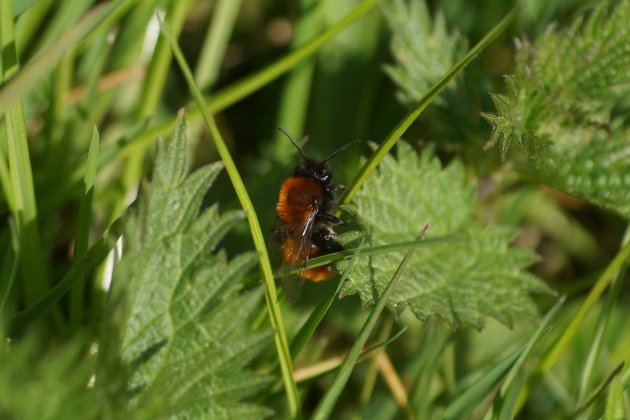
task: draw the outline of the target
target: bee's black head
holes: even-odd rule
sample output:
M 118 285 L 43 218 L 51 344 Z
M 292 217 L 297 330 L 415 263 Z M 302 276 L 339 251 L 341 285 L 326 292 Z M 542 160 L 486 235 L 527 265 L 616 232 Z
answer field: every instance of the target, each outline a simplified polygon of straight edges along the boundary
M 304 177 L 313 179 L 324 184 L 329 184 L 332 180 L 332 173 L 326 161 L 318 161 L 304 158 L 302 162 L 296 167 L 294 172 L 294 176 L 299 177 Z
M 358 139 L 345 145 L 330 155 L 329 157 L 322 161 L 313 160 L 307 157 L 302 149 L 286 130 L 279 128 L 282 133 L 286 135 L 300 153 L 303 159 L 301 164 L 296 167 L 293 176 L 311 178 L 328 186 L 332 181 L 332 175 L 327 162 L 333 157 L 359 142 Z

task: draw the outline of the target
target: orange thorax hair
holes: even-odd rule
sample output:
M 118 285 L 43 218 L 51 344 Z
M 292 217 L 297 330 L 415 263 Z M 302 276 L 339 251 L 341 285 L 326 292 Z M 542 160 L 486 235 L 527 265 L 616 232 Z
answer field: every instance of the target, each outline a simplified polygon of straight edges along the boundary
M 319 207 L 324 196 L 324 190 L 322 184 L 309 178 L 299 177 L 291 177 L 284 182 L 281 188 L 277 205 L 277 211 L 280 218 L 284 223 L 291 225 L 300 225 L 308 219 L 314 211 L 318 211 Z

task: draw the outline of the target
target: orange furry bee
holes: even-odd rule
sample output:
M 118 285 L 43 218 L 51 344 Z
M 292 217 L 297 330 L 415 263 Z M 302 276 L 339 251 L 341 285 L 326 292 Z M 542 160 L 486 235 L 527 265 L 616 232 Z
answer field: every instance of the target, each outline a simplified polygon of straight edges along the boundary
M 345 223 L 333 214 L 336 204 L 336 194 L 338 187 L 332 181 L 332 173 L 328 165 L 330 159 L 359 142 L 354 141 L 343 146 L 324 160 L 320 161 L 309 158 L 286 130 L 280 128 L 281 132 L 287 136 L 302 156 L 302 161 L 295 169 L 293 175 L 284 182 L 280 190 L 276 207 L 280 224 L 273 230 L 273 237 L 281 243 L 282 256 L 284 263 L 290 266 L 305 266 L 310 258 L 336 252 L 343 250 L 343 246 L 337 241 L 333 225 Z M 316 282 L 326 280 L 335 275 L 331 264 L 308 269 L 304 267 L 299 273 L 300 279 L 292 284 L 283 284 L 290 300 L 294 301 L 298 297 L 305 279 Z

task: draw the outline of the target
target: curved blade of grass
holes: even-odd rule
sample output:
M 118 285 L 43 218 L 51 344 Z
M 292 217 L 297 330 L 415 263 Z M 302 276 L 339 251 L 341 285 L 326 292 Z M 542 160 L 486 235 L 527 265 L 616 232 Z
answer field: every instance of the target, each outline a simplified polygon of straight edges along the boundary
M 293 339 L 290 346 L 291 355 L 295 359 L 313 334 L 332 304 L 335 298 L 338 294 L 353 266 L 359 253 L 362 248 L 363 242 L 356 248 L 352 258 L 348 266 L 341 275 L 337 288 L 322 300 L 315 309 Z
M 360 410 L 364 411 L 366 407 L 370 402 L 375 388 L 379 373 L 379 357 L 372 357 L 366 370 L 360 392 L 359 393 L 359 398 Z M 379 340 L 383 341 L 390 335 L 395 320 L 393 316 L 389 316 L 384 319 L 381 326 L 381 330 L 379 334 Z
M 90 227 L 92 218 L 92 206 L 98 159 L 99 135 L 97 128 L 94 126 L 87 157 L 86 172 L 84 180 L 83 196 L 80 203 L 75 242 L 74 247 L 74 259 L 75 261 L 85 255 L 88 252 Z M 70 325 L 77 328 L 83 313 L 83 306 L 85 290 L 85 285 L 83 281 L 79 281 L 72 290 L 70 296 Z
M 4 154 L 4 150 L 0 146 L 0 185 L 2 193 L 0 199 L 5 201 L 9 210 L 13 213 L 15 213 L 15 206 L 13 202 L 13 197 L 14 195 L 12 191 L 10 172 L 8 165 L 7 159 Z M 6 144 L 6 132 L 0 118 L 0 144 Z
M 148 67 L 148 71 L 142 87 L 142 92 L 137 112 L 138 120 L 147 118 L 155 114 L 160 102 L 160 99 L 164 91 L 164 87 L 172 60 L 172 55 L 170 47 L 163 37 L 159 37 L 151 58 L 151 62 Z M 165 18 L 174 32 L 175 36 L 179 36 L 183 26 L 184 22 L 192 4 L 191 0 L 172 1 L 169 5 Z
M 5 117 L 5 123 L 9 169 L 12 196 L 6 200 L 12 204 L 19 238 L 20 255 L 21 281 L 22 289 L 27 306 L 32 304 L 50 288 L 46 276 L 44 252 L 42 248 L 38 223 L 38 217 L 30 155 L 26 133 L 22 102 L 18 96 L 13 104 L 5 104 L 0 98 L 0 106 L 8 111 Z M 0 80 L 4 83 L 20 72 L 15 44 L 14 31 L 10 0 L 0 0 L 0 44 L 2 48 L 2 59 L 0 71 Z M 61 312 L 54 311 L 52 321 L 61 326 Z
M 610 386 L 606 402 L 606 407 L 604 417 L 605 420 L 614 420 L 625 419 L 627 418 L 625 410 L 623 382 L 616 376 Z
M 514 364 L 518 358 L 522 355 L 526 347 L 525 345 L 514 352 L 480 379 L 475 382 L 471 387 L 466 390 L 454 401 L 450 404 L 440 416 L 441 419 L 449 419 L 466 418 L 466 414 L 472 410 L 491 393 L 492 389 L 499 383 L 506 373 Z
M 18 56 L 22 57 L 25 50 L 32 46 L 31 42 L 38 31 L 42 27 L 42 23 L 47 16 L 49 16 L 50 8 L 53 6 L 54 0 L 36 0 L 33 5 L 28 8 L 28 10 L 24 10 L 24 15 L 20 17 L 20 19 L 16 21 L 16 39 L 18 52 Z M 16 5 L 14 2 L 14 15 L 17 15 Z
M 44 267 L 44 255 L 41 244 L 31 164 L 25 128 L 23 109 L 21 103 L 11 108 L 7 114 L 6 123 L 10 176 L 12 187 L 15 216 L 20 237 L 21 259 L 20 265 L 22 270 L 24 296 L 28 305 L 32 304 L 49 288 Z
M 582 375 L 577 402 L 578 406 L 582 405 L 585 397 L 589 389 L 591 378 L 604 343 L 605 334 L 610 319 L 611 319 L 615 305 L 621 291 L 627 268 L 627 261 L 622 268 L 613 279 L 611 287 L 598 319 L 596 329 L 585 365 L 582 371 Z M 630 227 L 628 227 L 622 243 L 630 242 Z
M 245 186 L 218 128 L 212 116 L 207 110 L 202 96 L 194 81 L 192 73 L 176 41 L 172 36 L 165 23 L 160 21 L 162 32 L 170 44 L 174 55 L 187 82 L 190 90 L 211 133 L 216 148 L 220 155 L 240 203 L 246 215 L 255 247 L 259 258 L 259 262 L 265 284 L 265 294 L 270 320 L 275 332 L 275 342 L 288 401 L 290 415 L 294 418 L 300 416 L 300 401 L 296 384 L 293 378 L 293 366 L 287 338 L 281 311 L 279 306 L 274 277 L 264 239 L 256 213 Z
M 389 389 L 391 394 L 395 401 L 400 411 L 404 414 L 407 419 L 412 420 L 416 418 L 410 409 L 408 394 L 407 390 L 387 353 L 383 350 L 378 353 L 375 357 L 377 361 L 379 370 Z
M 309 317 L 290 343 L 290 350 L 292 358 L 295 359 L 313 334 L 330 307 L 334 299 L 339 292 L 348 274 L 353 266 L 361 246 L 354 249 L 356 250 L 354 256 L 348 266 L 341 275 L 337 288 L 322 300 Z M 280 294 L 280 300 L 284 295 Z M 282 289 L 279 293 L 283 293 Z M 259 320 L 256 324 L 260 322 Z M 332 367 L 336 368 L 337 366 Z
M 444 351 L 452 338 L 453 333 L 439 326 L 434 322 L 423 324 L 418 341 L 421 347 L 410 362 L 409 368 L 407 372 L 408 377 L 412 378 L 409 393 L 411 404 L 418 419 L 430 418 L 434 411 L 435 402 L 434 401 L 436 397 L 428 397 L 426 390 L 429 389 L 439 369 L 439 361 Z M 395 407 L 394 402 L 388 402 L 389 411 L 394 413 Z
M 406 114 L 404 118 L 399 122 L 362 167 L 339 200 L 340 205 L 349 203 L 353 196 L 363 184 L 371 171 L 373 171 L 383 158 L 419 116 L 435 98 L 438 94 L 442 92 L 447 86 L 474 58 L 504 31 L 519 12 L 520 7 L 516 7 L 509 13 L 489 32 L 458 62 L 429 90 L 412 110 Z
M 415 252 L 415 248 L 410 248 L 405 255 L 398 268 L 377 302 L 358 334 L 350 350 L 346 356 L 338 372 L 329 388 L 316 408 L 312 418 L 315 420 L 323 420 L 329 418 L 338 399 L 356 363 L 360 353 L 386 304 L 387 300 L 398 283 L 411 258 Z M 421 242 L 429 227 L 427 224 L 421 232 L 417 240 Z
M 100 240 L 95 243 L 84 256 L 75 261 L 60 282 L 43 296 L 40 300 L 23 311 L 15 315 L 9 322 L 8 331 L 9 336 L 13 335 L 21 331 L 32 321 L 39 317 L 75 286 L 77 282 L 84 278 L 85 273 L 99 264 L 105 259 L 122 233 L 123 225 L 123 217 L 121 216 L 112 224 L 107 233 L 103 235 Z
M 15 223 L 10 218 L 9 223 L 10 244 L 4 257 L 0 271 L 0 318 L 2 314 L 3 309 L 16 277 L 17 270 L 20 253 L 17 229 Z
M 360 17 L 373 9 L 380 0 L 365 0 L 337 22 L 331 26 L 321 34 L 308 42 L 301 47 L 293 51 L 271 65 L 255 73 L 236 84 L 224 89 L 219 92 L 206 102 L 208 107 L 214 112 L 219 109 L 224 109 L 240 100 L 269 83 L 292 68 L 297 64 L 316 52 L 325 44 L 329 41 L 338 33 L 349 26 Z
M 519 388 L 521 384 L 517 385 L 516 380 L 518 376 L 523 374 L 522 370 L 526 362 L 536 346 L 549 331 L 551 327 L 551 323 L 555 320 L 558 313 L 566 300 L 566 297 L 561 297 L 552 308 L 548 312 L 532 337 L 526 345 L 523 352 L 512 367 L 507 375 L 493 404 L 492 411 L 499 414 L 500 418 L 512 418 L 516 402 L 516 398 L 508 401 L 508 395 L 513 396 L 517 396 L 520 389 L 514 392 L 512 388 Z
M 312 92 L 316 61 L 312 58 L 300 63 L 294 67 L 286 77 L 281 93 L 275 126 L 282 127 L 292 134 L 297 138 L 302 138 Z M 299 0 L 299 18 L 295 25 L 294 37 L 291 44 L 291 49 L 297 49 L 306 42 L 316 36 L 323 26 L 321 10 L 323 3 L 317 0 Z M 290 146 L 281 138 L 282 134 L 278 131 L 272 144 L 280 149 L 275 149 L 274 156 L 283 156 L 278 151 L 289 150 Z
M 57 1 L 53 3 L 53 9 L 54 13 L 49 14 L 46 18 L 45 24 L 41 24 L 40 29 L 44 30 L 37 39 L 37 45 L 34 51 L 45 51 L 54 40 L 58 39 L 61 35 L 75 24 L 87 12 L 94 2 L 91 0 L 73 0 L 71 1 Z
M 519 394 L 522 387 L 525 382 L 526 377 L 523 371 L 519 370 L 514 376 L 511 387 L 509 387 L 505 395 L 502 396 L 501 401 L 501 407 L 499 407 L 500 411 L 498 417 L 499 420 L 513 420 L 513 413 L 517 403 Z M 487 414 L 486 419 L 490 418 L 494 410 L 489 410 Z
M 36 3 L 37 3 L 37 0 L 13 0 L 13 18 L 16 18 L 27 10 L 31 7 Z
M 202 99 L 209 113 L 216 113 L 236 103 L 276 79 L 299 63 L 315 53 L 335 36 L 365 14 L 372 10 L 380 0 L 364 0 L 343 18 L 331 26 L 315 38 L 266 67 L 255 73 L 219 91 L 207 99 Z M 149 129 L 130 142 L 122 146 L 113 144 L 109 147 L 119 150 L 114 154 L 107 148 L 103 153 L 113 158 L 125 155 L 135 148 L 151 143 L 158 137 L 166 135 L 171 131 L 175 121 L 173 117 Z M 191 104 L 186 107 L 189 121 L 194 122 L 203 116 L 197 107 Z M 110 159 L 102 162 L 103 165 L 109 163 Z
M 319 364 L 319 368 L 317 367 L 310 369 L 310 373 L 299 375 L 299 377 L 296 371 L 296 382 L 301 383 L 322 377 L 323 376 L 335 371 L 342 365 L 343 360 L 342 357 L 330 359 Z M 403 327 L 400 331 L 385 340 L 376 343 L 362 350 L 358 358 L 356 363 L 361 363 L 374 352 L 387 346 L 391 343 L 395 341 L 405 333 L 408 327 Z
M 576 314 L 562 335 L 540 363 L 525 385 L 520 395 L 516 410 L 520 410 L 533 389 L 538 385 L 546 373 L 548 373 L 555 364 L 577 334 L 594 305 L 599 299 L 612 280 L 622 268 L 630 256 L 630 240 L 615 257 L 598 279 Z
M 595 390 L 591 394 L 585 401 L 576 411 L 570 418 L 576 418 L 586 410 L 589 406 L 595 402 L 597 398 L 601 395 L 612 381 L 619 376 L 624 366 L 624 362 L 621 362 Z
M 50 72 L 68 50 L 73 47 L 118 7 L 122 0 L 118 0 L 107 5 L 103 4 L 96 6 L 86 14 L 83 18 L 43 51 L 35 56 L 23 69 L 0 90 L 0 116 L 14 104 L 33 87 L 36 83 Z M 3 13 L 3 17 L 12 15 Z M 6 26 L 4 21 L 2 26 Z
M 308 262 L 305 266 L 307 268 L 313 268 L 329 264 L 344 259 L 352 257 L 356 254 L 358 256 L 365 256 L 376 255 L 391 252 L 403 251 L 408 249 L 442 244 L 447 243 L 452 243 L 465 240 L 466 236 L 458 234 L 428 239 L 421 241 L 407 241 L 371 247 L 363 249 L 353 248 L 348 248 L 341 251 L 312 258 Z M 294 271 L 296 273 L 303 269 L 303 267 Z
M 200 89 L 204 89 L 213 85 L 219 74 L 221 64 L 229 43 L 231 34 L 238 16 L 238 13 L 241 7 L 242 0 L 218 0 L 215 4 L 212 19 L 207 32 L 195 70 L 195 79 Z
M 364 360 L 366 356 L 375 351 L 384 348 L 396 340 L 404 334 L 407 330 L 407 326 L 405 326 L 402 328 L 392 336 L 375 344 L 371 345 L 364 349 L 360 355 L 358 360 L 360 361 Z

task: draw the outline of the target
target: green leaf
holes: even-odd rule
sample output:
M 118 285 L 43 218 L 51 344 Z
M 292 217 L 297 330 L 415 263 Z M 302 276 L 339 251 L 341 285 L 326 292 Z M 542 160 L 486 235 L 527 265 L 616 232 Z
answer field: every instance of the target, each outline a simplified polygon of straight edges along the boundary
M 627 115 L 626 99 L 630 91 L 630 28 L 627 24 L 630 19 L 630 2 L 622 1 L 612 10 L 607 2 L 601 2 L 588 19 L 579 18 L 565 31 L 550 30 L 533 43 L 519 41 L 514 73 L 506 77 L 507 89 L 505 94 L 491 94 L 498 112 L 481 114 L 494 127 L 488 146 L 499 144 L 504 160 L 514 140 L 531 157 L 527 162 L 531 174 L 554 188 L 617 212 L 630 219 L 630 196 L 626 193 L 630 187 L 630 134 L 623 114 Z
M 408 144 L 402 143 L 398 148 L 397 159 L 388 155 L 383 159 L 379 172 L 370 178 L 354 199 L 353 206 L 367 232 L 369 246 L 377 246 L 392 242 L 410 239 L 420 225 L 431 223 L 428 237 L 459 233 L 466 235 L 467 240 L 418 248 L 418 254 L 414 259 L 388 301 L 388 307 L 398 314 L 408 306 L 420 320 L 436 316 L 445 320 L 454 327 L 469 324 L 480 329 L 484 324 L 483 316 L 491 316 L 508 325 L 516 314 L 535 315 L 537 308 L 526 292 L 550 292 L 545 283 L 523 270 L 537 260 L 536 256 L 528 251 L 510 248 L 509 244 L 515 233 L 512 228 L 497 226 L 484 227 L 474 220 L 475 187 L 466 183 L 464 168 L 460 161 L 454 161 L 445 169 L 429 151 L 419 157 Z M 341 293 L 347 295 L 358 293 L 364 304 L 373 304 L 384 289 L 402 254 L 393 252 L 358 260 Z
M 609 138 L 607 134 L 601 133 L 585 144 L 555 144 L 550 152 L 549 157 L 541 169 L 541 174 L 550 186 L 574 196 L 585 199 L 606 209 L 614 211 L 630 220 L 630 166 L 630 129 L 613 131 L 613 137 Z
M 127 222 L 123 239 L 123 258 L 114 271 L 114 296 L 121 296 L 122 304 L 114 308 L 122 317 L 120 356 L 123 362 L 133 366 L 127 390 L 133 396 L 127 408 L 132 418 L 152 418 L 158 415 L 219 418 L 263 417 L 269 414 L 267 409 L 240 401 L 267 387 L 271 379 L 247 371 L 243 367 L 263 349 L 271 344 L 272 331 L 250 332 L 247 320 L 259 308 L 262 290 L 242 294 L 242 278 L 254 266 L 256 259 L 253 254 L 244 254 L 228 260 L 224 253 L 216 250 L 219 242 L 229 230 L 243 219 L 242 212 L 236 211 L 219 214 L 217 207 L 212 206 L 199 214 L 203 197 L 222 167 L 220 163 L 208 165 L 187 176 L 187 142 L 184 115 L 181 111 L 171 139 L 168 143 L 159 142 L 153 178 L 143 189 L 138 210 Z
M 385 70 L 392 80 L 398 85 L 400 98 L 404 102 L 411 104 L 417 103 L 430 89 L 451 67 L 465 51 L 465 43 L 457 32 L 450 35 L 447 31 L 445 17 L 439 10 L 432 20 L 424 1 L 415 1 L 396 0 L 383 3 L 382 9 L 390 30 L 393 34 L 390 49 L 396 63 L 395 65 L 386 65 Z
M 339 200 L 339 204 L 345 205 L 349 202 L 356 192 L 365 182 L 368 176 L 376 167 L 383 158 L 396 143 L 411 125 L 460 72 L 469 65 L 471 61 L 503 32 L 517 15 L 520 8 L 517 6 L 511 11 L 499 22 L 473 47 L 438 80 L 431 88 L 391 131 L 362 167 Z

